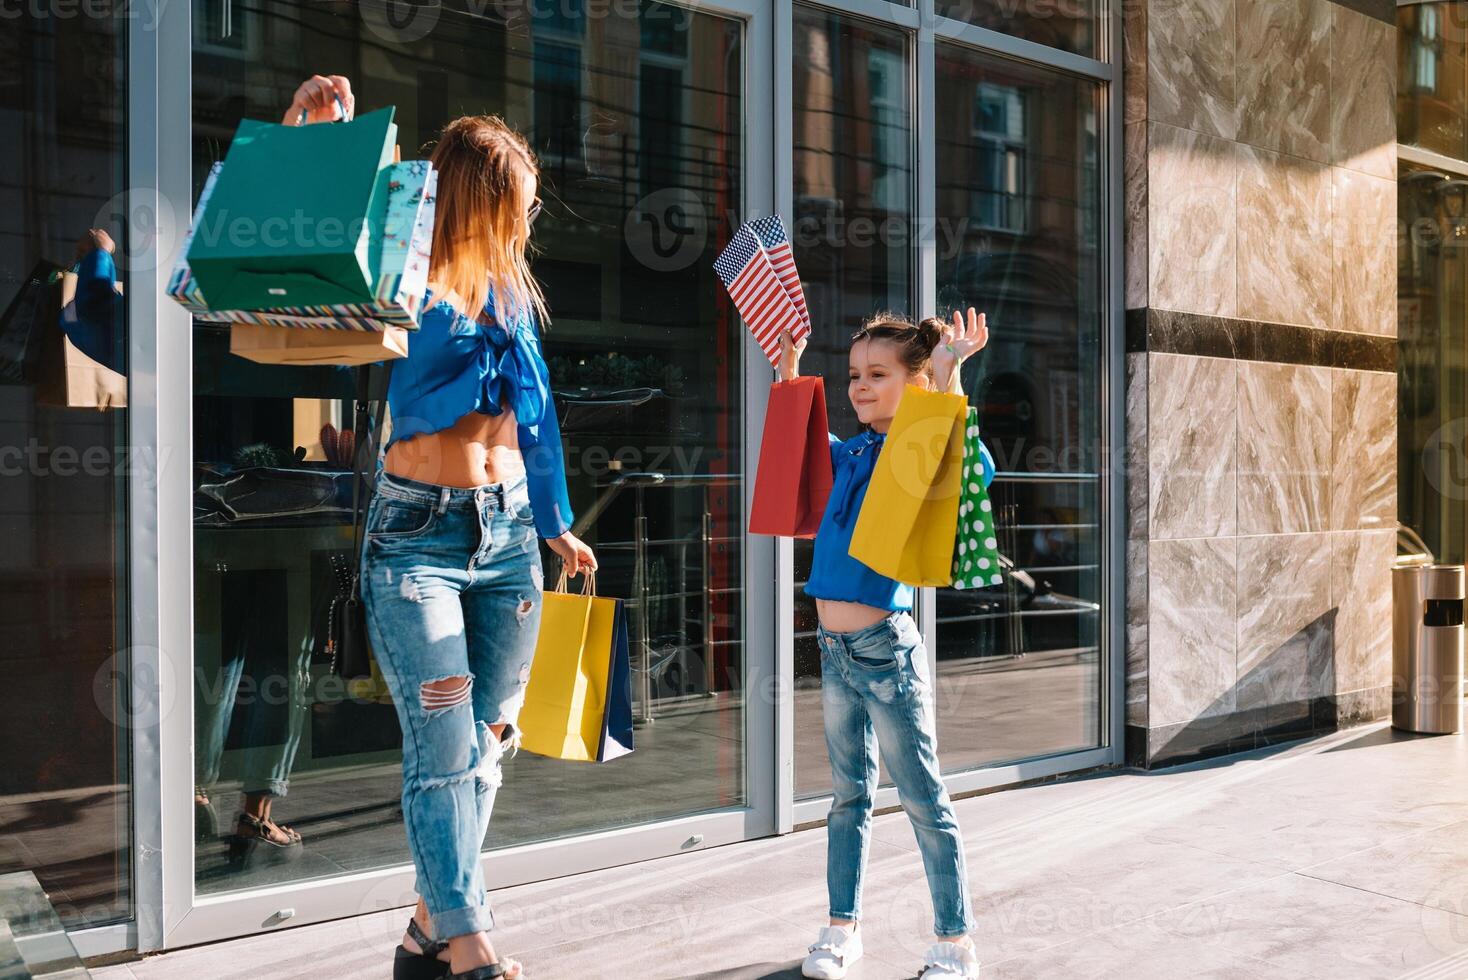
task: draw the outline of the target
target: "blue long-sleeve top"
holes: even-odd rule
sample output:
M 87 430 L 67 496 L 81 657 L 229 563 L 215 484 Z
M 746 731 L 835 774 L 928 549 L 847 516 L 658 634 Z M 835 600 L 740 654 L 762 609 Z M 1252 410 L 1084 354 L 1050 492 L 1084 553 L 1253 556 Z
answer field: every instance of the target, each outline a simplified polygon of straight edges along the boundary
M 70 309 L 62 311 L 61 326 L 67 337 L 81 352 L 101 364 L 119 373 L 123 372 L 127 344 L 121 334 L 125 315 L 124 298 L 116 289 L 117 278 L 114 257 L 106 250 L 98 248 L 85 255 L 76 266 L 77 281 L 75 297 Z
M 813 598 L 860 603 L 889 611 L 911 611 L 913 603 L 914 587 L 877 573 L 849 554 L 851 538 L 886 434 L 866 430 L 844 442 L 832 433 L 828 433 L 833 474 L 832 490 L 815 538 L 811 572 L 804 589 L 805 594 Z M 986 488 L 991 484 L 995 471 L 993 458 L 981 443 L 982 480 Z
M 507 324 L 497 316 L 492 289 L 480 319 L 460 314 L 449 304 L 426 295 L 419 329 L 410 336 L 408 357 L 394 362 L 387 398 L 393 421 L 391 443 L 446 429 L 472 411 L 498 417 L 506 404 L 514 412 L 535 524 L 541 538 L 554 538 L 568 531 L 575 521 L 568 497 L 560 432 L 549 377 L 534 319 L 527 309 Z

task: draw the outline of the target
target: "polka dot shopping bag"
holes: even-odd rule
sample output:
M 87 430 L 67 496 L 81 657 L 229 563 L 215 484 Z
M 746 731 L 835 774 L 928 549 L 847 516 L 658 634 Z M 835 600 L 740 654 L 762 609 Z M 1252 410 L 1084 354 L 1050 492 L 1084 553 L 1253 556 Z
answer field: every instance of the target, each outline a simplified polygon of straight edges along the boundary
M 998 555 L 993 509 L 986 489 L 993 478 L 993 467 L 980 438 L 977 408 L 969 407 L 964 435 L 963 469 L 958 516 L 957 539 L 953 555 L 953 588 L 968 589 L 1002 584 L 1003 576 Z

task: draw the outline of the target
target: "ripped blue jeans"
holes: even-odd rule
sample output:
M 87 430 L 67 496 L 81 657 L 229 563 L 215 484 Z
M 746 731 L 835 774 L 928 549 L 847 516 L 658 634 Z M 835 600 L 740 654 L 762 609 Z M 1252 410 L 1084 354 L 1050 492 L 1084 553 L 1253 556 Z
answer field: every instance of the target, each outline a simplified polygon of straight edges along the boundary
M 361 582 L 372 648 L 391 692 L 403 732 L 403 814 L 419 892 L 426 904 L 436 940 L 492 929 L 479 857 L 501 779 L 501 753 L 518 742 L 517 723 L 535 650 L 542 605 L 542 559 L 524 477 L 470 489 L 450 488 L 404 479 L 383 472 L 368 510 Z M 489 726 L 506 725 L 498 741 Z
M 874 798 L 878 783 L 878 753 L 892 779 L 919 846 L 933 906 L 935 936 L 948 937 L 966 934 L 974 928 L 962 838 L 937 757 L 933 686 L 922 634 L 909 613 L 901 610 L 868 627 L 852 632 L 832 632 L 819 625 L 816 635 L 821 652 L 824 731 L 833 775 L 833 798 L 827 821 L 829 915 L 834 919 L 860 921 L 862 889 L 870 843 Z

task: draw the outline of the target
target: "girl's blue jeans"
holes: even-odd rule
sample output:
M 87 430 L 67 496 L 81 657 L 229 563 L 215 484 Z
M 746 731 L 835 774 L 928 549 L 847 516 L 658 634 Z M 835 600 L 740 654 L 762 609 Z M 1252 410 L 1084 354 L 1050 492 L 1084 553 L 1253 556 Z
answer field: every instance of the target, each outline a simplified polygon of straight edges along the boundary
M 372 647 L 392 695 L 403 733 L 403 814 L 419 892 L 430 914 L 433 937 L 440 940 L 490 929 L 494 921 L 486 900 L 479 858 L 501 778 L 500 757 L 505 748 L 519 743 L 516 728 L 536 647 L 542 604 L 542 560 L 524 478 L 469 489 L 449 488 L 400 478 L 382 472 L 367 515 L 361 582 Z M 497 741 L 490 725 L 506 725 Z
M 876 624 L 857 631 L 837 633 L 818 626 L 817 637 L 821 652 L 824 729 L 832 769 L 834 796 L 827 823 L 829 913 L 832 919 L 860 920 L 863 877 L 867 861 L 878 768 L 878 751 L 914 830 L 925 868 L 934 911 L 934 931 L 940 938 L 965 934 L 974 928 L 961 835 L 937 759 L 933 688 L 922 637 L 910 614 L 897 611 Z

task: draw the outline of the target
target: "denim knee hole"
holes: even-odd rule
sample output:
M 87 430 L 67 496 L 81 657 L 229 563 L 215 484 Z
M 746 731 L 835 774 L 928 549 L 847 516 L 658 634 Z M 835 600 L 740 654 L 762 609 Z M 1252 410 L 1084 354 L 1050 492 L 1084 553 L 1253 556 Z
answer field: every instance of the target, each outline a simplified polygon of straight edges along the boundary
M 420 686 L 420 703 L 424 710 L 430 713 L 440 712 L 469 702 L 472 688 L 472 678 L 465 676 L 452 676 L 442 679 L 423 682 Z

